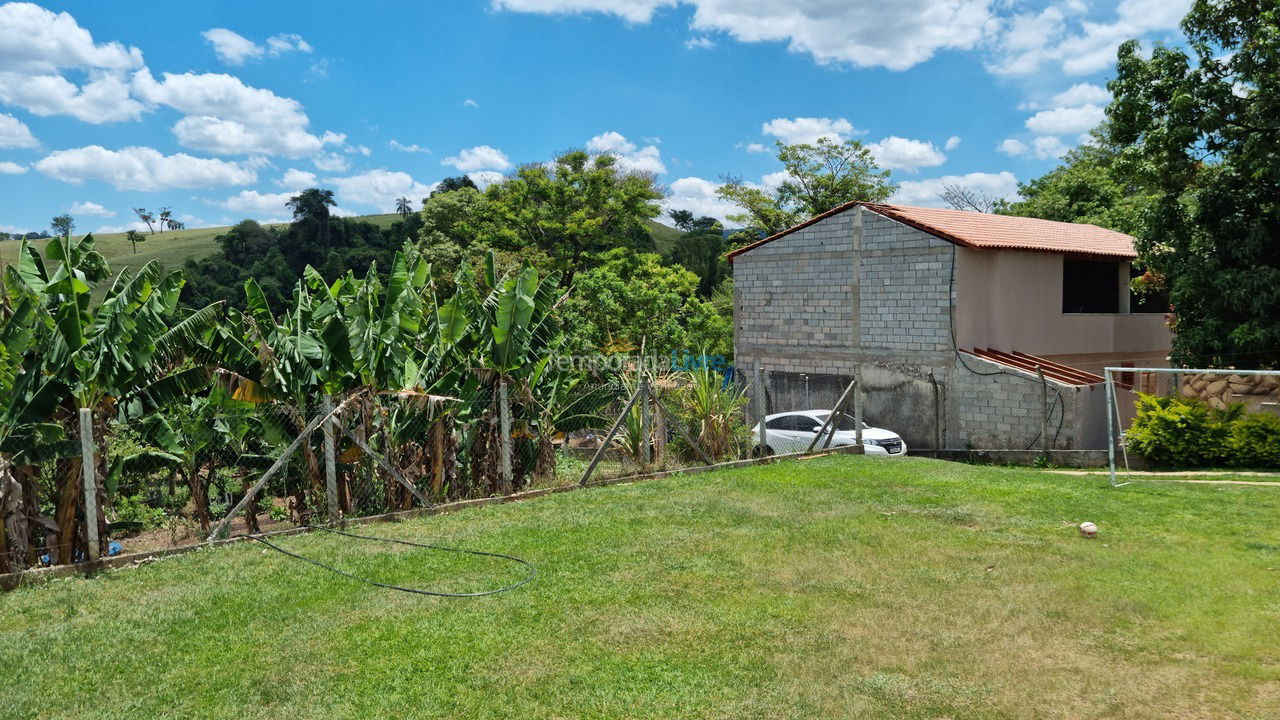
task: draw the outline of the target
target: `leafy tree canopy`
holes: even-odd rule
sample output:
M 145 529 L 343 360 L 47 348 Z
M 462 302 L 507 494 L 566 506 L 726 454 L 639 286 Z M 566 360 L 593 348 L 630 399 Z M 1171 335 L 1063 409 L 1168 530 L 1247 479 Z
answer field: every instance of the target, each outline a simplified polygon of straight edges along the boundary
M 1116 78 L 1108 85 L 1115 99 L 1108 109 L 1111 141 L 1122 148 L 1117 162 L 1123 172 L 1154 194 L 1136 236 L 1140 259 L 1168 288 L 1175 316 L 1173 358 L 1176 364 L 1274 368 L 1280 363 L 1280 120 L 1280 16 L 1275 4 L 1243 0 L 1197 1 L 1182 22 L 1189 49 L 1157 46 L 1146 59 L 1135 40 L 1120 46 Z
M 1067 222 L 1089 223 L 1129 234 L 1138 233 L 1144 208 L 1150 203 L 1150 196 L 1134 183 L 1125 179 L 1116 166 L 1119 150 L 1103 142 L 1076 147 L 1066 155 L 1061 165 L 1043 176 L 1018 185 L 1021 200 L 1011 203 L 993 205 L 997 213 Z
M 850 201 L 883 202 L 893 195 L 897 186 L 889 180 L 890 173 L 877 165 L 869 150 L 858 140 L 840 142 L 827 138 L 819 138 L 816 143 L 786 145 L 779 141 L 777 158 L 783 165 L 787 179 L 772 190 L 744 182 L 741 178 L 729 178 L 717 191 L 718 196 L 742 208 L 744 212 L 728 217 L 731 221 L 743 224 L 759 233 L 772 234 Z

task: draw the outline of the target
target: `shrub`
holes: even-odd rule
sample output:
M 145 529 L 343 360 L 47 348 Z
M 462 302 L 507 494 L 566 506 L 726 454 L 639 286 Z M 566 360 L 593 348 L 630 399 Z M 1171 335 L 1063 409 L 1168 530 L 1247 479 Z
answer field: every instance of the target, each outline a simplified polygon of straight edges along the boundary
M 166 524 L 167 515 L 164 509 L 150 506 L 140 494 L 136 496 L 120 496 L 115 501 L 114 507 L 116 514 L 116 521 L 125 523 L 138 522 L 143 530 L 149 530 L 162 527 Z
M 1155 464 L 1170 466 L 1195 467 L 1219 463 L 1227 457 L 1231 418 L 1240 416 L 1240 409 L 1236 407 L 1222 413 L 1212 410 L 1203 402 L 1179 397 L 1139 394 L 1135 419 L 1126 436 L 1127 445 Z
M 1241 467 L 1280 468 L 1280 416 L 1262 413 L 1247 415 L 1232 424 L 1228 445 L 1231 454 L 1229 458 L 1230 464 Z

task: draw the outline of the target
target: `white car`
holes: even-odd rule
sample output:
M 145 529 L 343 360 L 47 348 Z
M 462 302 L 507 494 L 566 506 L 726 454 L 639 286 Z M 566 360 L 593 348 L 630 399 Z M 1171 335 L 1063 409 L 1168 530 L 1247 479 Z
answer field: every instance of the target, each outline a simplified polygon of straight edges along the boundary
M 767 445 L 767 454 L 783 454 L 805 451 L 817 435 L 830 414 L 830 410 L 804 410 L 766 415 L 765 422 Z M 888 430 L 872 427 L 864 423 L 863 436 L 864 452 L 868 455 L 884 455 L 898 457 L 906 455 L 907 447 L 900 436 Z M 856 445 L 855 421 L 852 416 L 842 413 L 837 419 L 830 443 L 831 447 Z M 754 454 L 759 455 L 766 445 L 762 441 L 761 426 L 757 424 L 753 429 Z M 815 450 L 822 449 L 827 434 L 822 434 L 814 446 Z

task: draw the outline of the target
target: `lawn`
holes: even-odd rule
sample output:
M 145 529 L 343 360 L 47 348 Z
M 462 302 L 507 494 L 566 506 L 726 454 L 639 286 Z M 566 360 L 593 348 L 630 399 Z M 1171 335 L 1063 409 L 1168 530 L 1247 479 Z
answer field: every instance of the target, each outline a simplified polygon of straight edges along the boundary
M 573 492 L 364 529 L 368 532 L 516 554 L 538 565 L 539 578 L 514 592 L 480 599 L 425 598 L 365 586 L 247 543 L 164 559 L 140 568 L 44 584 L 0 597 L 0 665 L 7 682 L 0 699 L 0 718 L 365 718 L 382 717 L 555 718 L 772 718 L 1277 717 L 1280 708 L 1280 491 L 1268 487 L 1143 484 L 1108 490 L 1103 479 L 909 459 L 899 461 L 835 456 Z M 281 540 L 287 548 L 392 582 L 463 591 L 519 578 L 519 570 L 496 562 L 312 534 Z M 1084 519 L 1100 525 L 1099 538 L 1083 539 L 1073 526 Z

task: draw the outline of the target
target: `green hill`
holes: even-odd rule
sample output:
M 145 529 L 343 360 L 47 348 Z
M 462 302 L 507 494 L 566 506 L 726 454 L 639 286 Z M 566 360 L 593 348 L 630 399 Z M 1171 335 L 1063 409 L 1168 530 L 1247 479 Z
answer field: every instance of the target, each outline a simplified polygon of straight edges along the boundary
M 187 259 L 200 259 L 211 255 L 219 250 L 215 238 L 229 230 L 228 226 L 178 230 L 144 235 L 146 241 L 138 244 L 136 254 L 123 233 L 95 234 L 95 245 L 116 272 L 125 267 L 139 267 L 152 260 L 158 260 L 165 269 L 180 269 Z M 649 228 L 659 252 L 665 252 L 671 248 L 680 236 L 680 231 L 653 221 L 648 221 Z M 351 219 L 367 221 L 385 229 L 401 218 L 398 214 L 361 215 Z M 7 265 L 17 260 L 19 241 L 0 242 L 0 261 Z M 49 240 L 35 241 L 42 251 Z

